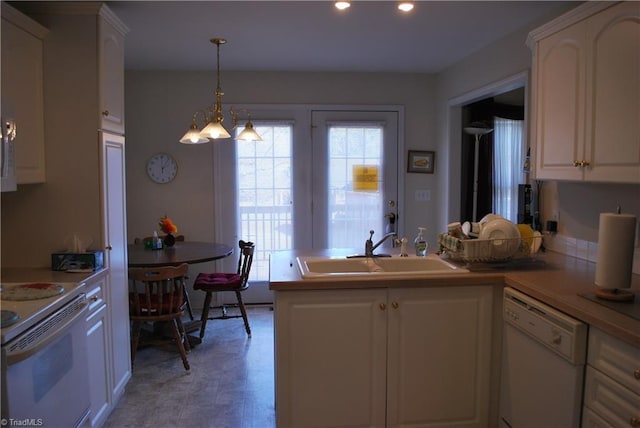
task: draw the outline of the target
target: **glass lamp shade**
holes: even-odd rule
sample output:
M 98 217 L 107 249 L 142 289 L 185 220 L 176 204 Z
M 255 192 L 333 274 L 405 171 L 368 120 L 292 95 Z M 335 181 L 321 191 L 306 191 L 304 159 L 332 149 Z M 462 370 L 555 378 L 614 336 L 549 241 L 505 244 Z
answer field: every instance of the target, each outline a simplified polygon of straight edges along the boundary
M 244 130 L 236 137 L 236 140 L 249 141 L 262 141 L 262 139 L 258 133 L 254 130 L 253 125 L 250 120 L 248 121 L 245 126 Z
M 201 135 L 196 124 L 192 124 L 190 128 L 179 141 L 180 143 L 187 144 L 200 144 L 207 143 L 209 140 Z
M 410 12 L 414 7 L 413 1 L 400 1 L 398 4 L 398 9 L 402 11 L 403 12 Z
M 221 139 L 230 138 L 230 134 L 226 130 L 219 121 L 210 121 L 201 132 L 201 136 L 202 135 L 208 138 L 215 139 Z

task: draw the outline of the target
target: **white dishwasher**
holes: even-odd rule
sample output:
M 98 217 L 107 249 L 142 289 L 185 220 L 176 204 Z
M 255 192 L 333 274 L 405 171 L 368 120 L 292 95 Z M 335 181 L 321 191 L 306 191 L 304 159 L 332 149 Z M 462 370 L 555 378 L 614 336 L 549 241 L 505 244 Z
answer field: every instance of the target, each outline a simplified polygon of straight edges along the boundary
M 528 296 L 507 286 L 504 290 L 503 313 L 504 325 L 502 359 L 500 401 L 500 417 L 499 426 L 503 428 L 571 428 L 580 426 L 581 407 L 586 354 L 587 325 Z

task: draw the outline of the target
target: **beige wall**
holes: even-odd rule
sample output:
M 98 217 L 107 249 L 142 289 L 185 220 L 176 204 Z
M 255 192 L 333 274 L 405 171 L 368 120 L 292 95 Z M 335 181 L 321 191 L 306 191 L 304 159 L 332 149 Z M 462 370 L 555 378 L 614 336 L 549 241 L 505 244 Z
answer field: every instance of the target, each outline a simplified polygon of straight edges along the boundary
M 202 239 L 214 239 L 213 156 L 212 144 L 191 146 L 179 144 L 178 140 L 187 129 L 194 111 L 211 103 L 215 82 L 215 73 L 209 72 L 128 71 L 126 75 L 126 100 L 128 219 L 129 238 L 151 234 L 156 225 L 157 218 L 167 212 L 187 236 L 197 236 Z M 433 76 L 421 74 L 336 73 L 259 73 L 223 71 L 222 84 L 225 94 L 223 102 L 227 109 L 231 104 L 388 105 L 402 105 L 405 113 L 405 149 L 435 150 L 435 120 Z M 416 205 L 411 203 L 415 188 L 436 189 L 438 180 L 446 174 L 446 169 L 437 167 L 434 175 L 410 174 L 405 177 L 404 195 L 408 202 L 404 217 L 407 234 L 412 235 L 419 225 L 426 225 L 435 231 L 435 202 Z M 178 176 L 172 183 L 161 185 L 152 183 L 145 175 L 145 163 L 150 156 L 159 151 L 168 152 L 177 159 L 179 166 Z M 405 170 L 406 151 L 400 155 Z M 213 144 L 230 144 L 221 140 Z
M 496 83 L 523 72 L 529 72 L 531 65 L 531 53 L 525 43 L 529 31 L 554 17 L 549 16 L 538 23 L 508 36 L 445 70 L 436 77 L 437 108 L 437 137 L 440 159 L 446 158 L 449 168 L 448 177 L 439 180 L 438 194 L 444 195 L 438 202 L 439 226 L 442 231 L 448 221 L 459 221 L 460 155 L 461 124 L 455 120 L 456 108 L 452 107 L 452 100 L 478 95 L 486 88 L 490 92 Z M 597 242 L 599 217 L 600 212 L 614 212 L 619 204 L 626 213 L 633 213 L 640 219 L 640 185 L 560 182 L 547 180 L 542 186 L 541 214 L 543 222 L 551 220 L 554 213 L 559 213 L 558 236 L 548 236 L 545 242 L 550 248 L 595 261 L 598 246 L 588 245 L 589 251 L 581 251 L 580 247 Z M 636 250 L 634 272 L 640 272 L 640 251 Z

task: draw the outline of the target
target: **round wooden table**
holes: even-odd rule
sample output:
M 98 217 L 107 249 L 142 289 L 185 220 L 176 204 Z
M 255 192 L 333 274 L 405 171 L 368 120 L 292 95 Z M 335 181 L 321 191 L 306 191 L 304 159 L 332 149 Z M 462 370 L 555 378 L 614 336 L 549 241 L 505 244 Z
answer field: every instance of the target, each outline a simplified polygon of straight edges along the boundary
M 146 248 L 142 243 L 128 245 L 128 267 L 133 268 L 172 266 L 177 266 L 183 263 L 192 264 L 208 262 L 224 258 L 230 256 L 233 252 L 233 248 L 225 244 L 208 242 L 190 241 L 178 241 L 171 247 L 165 247 L 159 250 L 154 250 Z M 188 306 L 188 310 L 191 321 L 184 321 L 185 331 L 189 333 L 200 329 L 200 320 L 195 320 L 191 308 L 190 300 L 185 288 L 185 296 Z M 188 335 L 186 336 L 192 346 L 198 345 L 201 341 L 199 337 Z
M 154 250 L 146 248 L 143 244 L 132 244 L 128 245 L 128 267 L 148 267 L 171 266 L 177 266 L 183 263 L 191 264 L 200 263 L 221 259 L 231 255 L 233 252 L 233 248 L 225 244 L 208 242 L 190 241 L 177 242 L 171 247 L 165 247 L 160 250 Z

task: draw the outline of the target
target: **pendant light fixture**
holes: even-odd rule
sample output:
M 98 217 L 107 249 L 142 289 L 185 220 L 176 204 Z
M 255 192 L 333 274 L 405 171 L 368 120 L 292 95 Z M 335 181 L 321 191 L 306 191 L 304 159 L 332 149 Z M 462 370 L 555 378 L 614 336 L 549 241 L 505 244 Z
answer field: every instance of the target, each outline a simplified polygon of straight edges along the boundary
M 403 12 L 410 12 L 414 7 L 414 1 L 404 0 L 398 3 L 398 9 Z
M 201 111 L 194 113 L 189 129 L 178 142 L 185 144 L 200 144 L 219 139 L 227 139 L 232 136 L 223 125 L 223 114 L 222 97 L 224 94 L 221 87 L 220 70 L 220 45 L 225 44 L 227 39 L 221 38 L 214 38 L 209 41 L 216 45 L 217 63 L 217 84 L 215 92 L 215 103 L 205 111 Z M 236 139 L 241 140 L 250 138 L 254 141 L 259 141 L 263 140 L 259 136 L 253 129 L 253 125 L 249 119 L 244 129 Z M 199 130 L 197 119 L 198 112 L 202 114 L 205 125 L 203 129 Z M 232 114 L 234 122 L 234 130 L 237 125 L 238 117 L 231 107 L 230 112 Z M 245 134 L 249 130 L 252 132 Z

